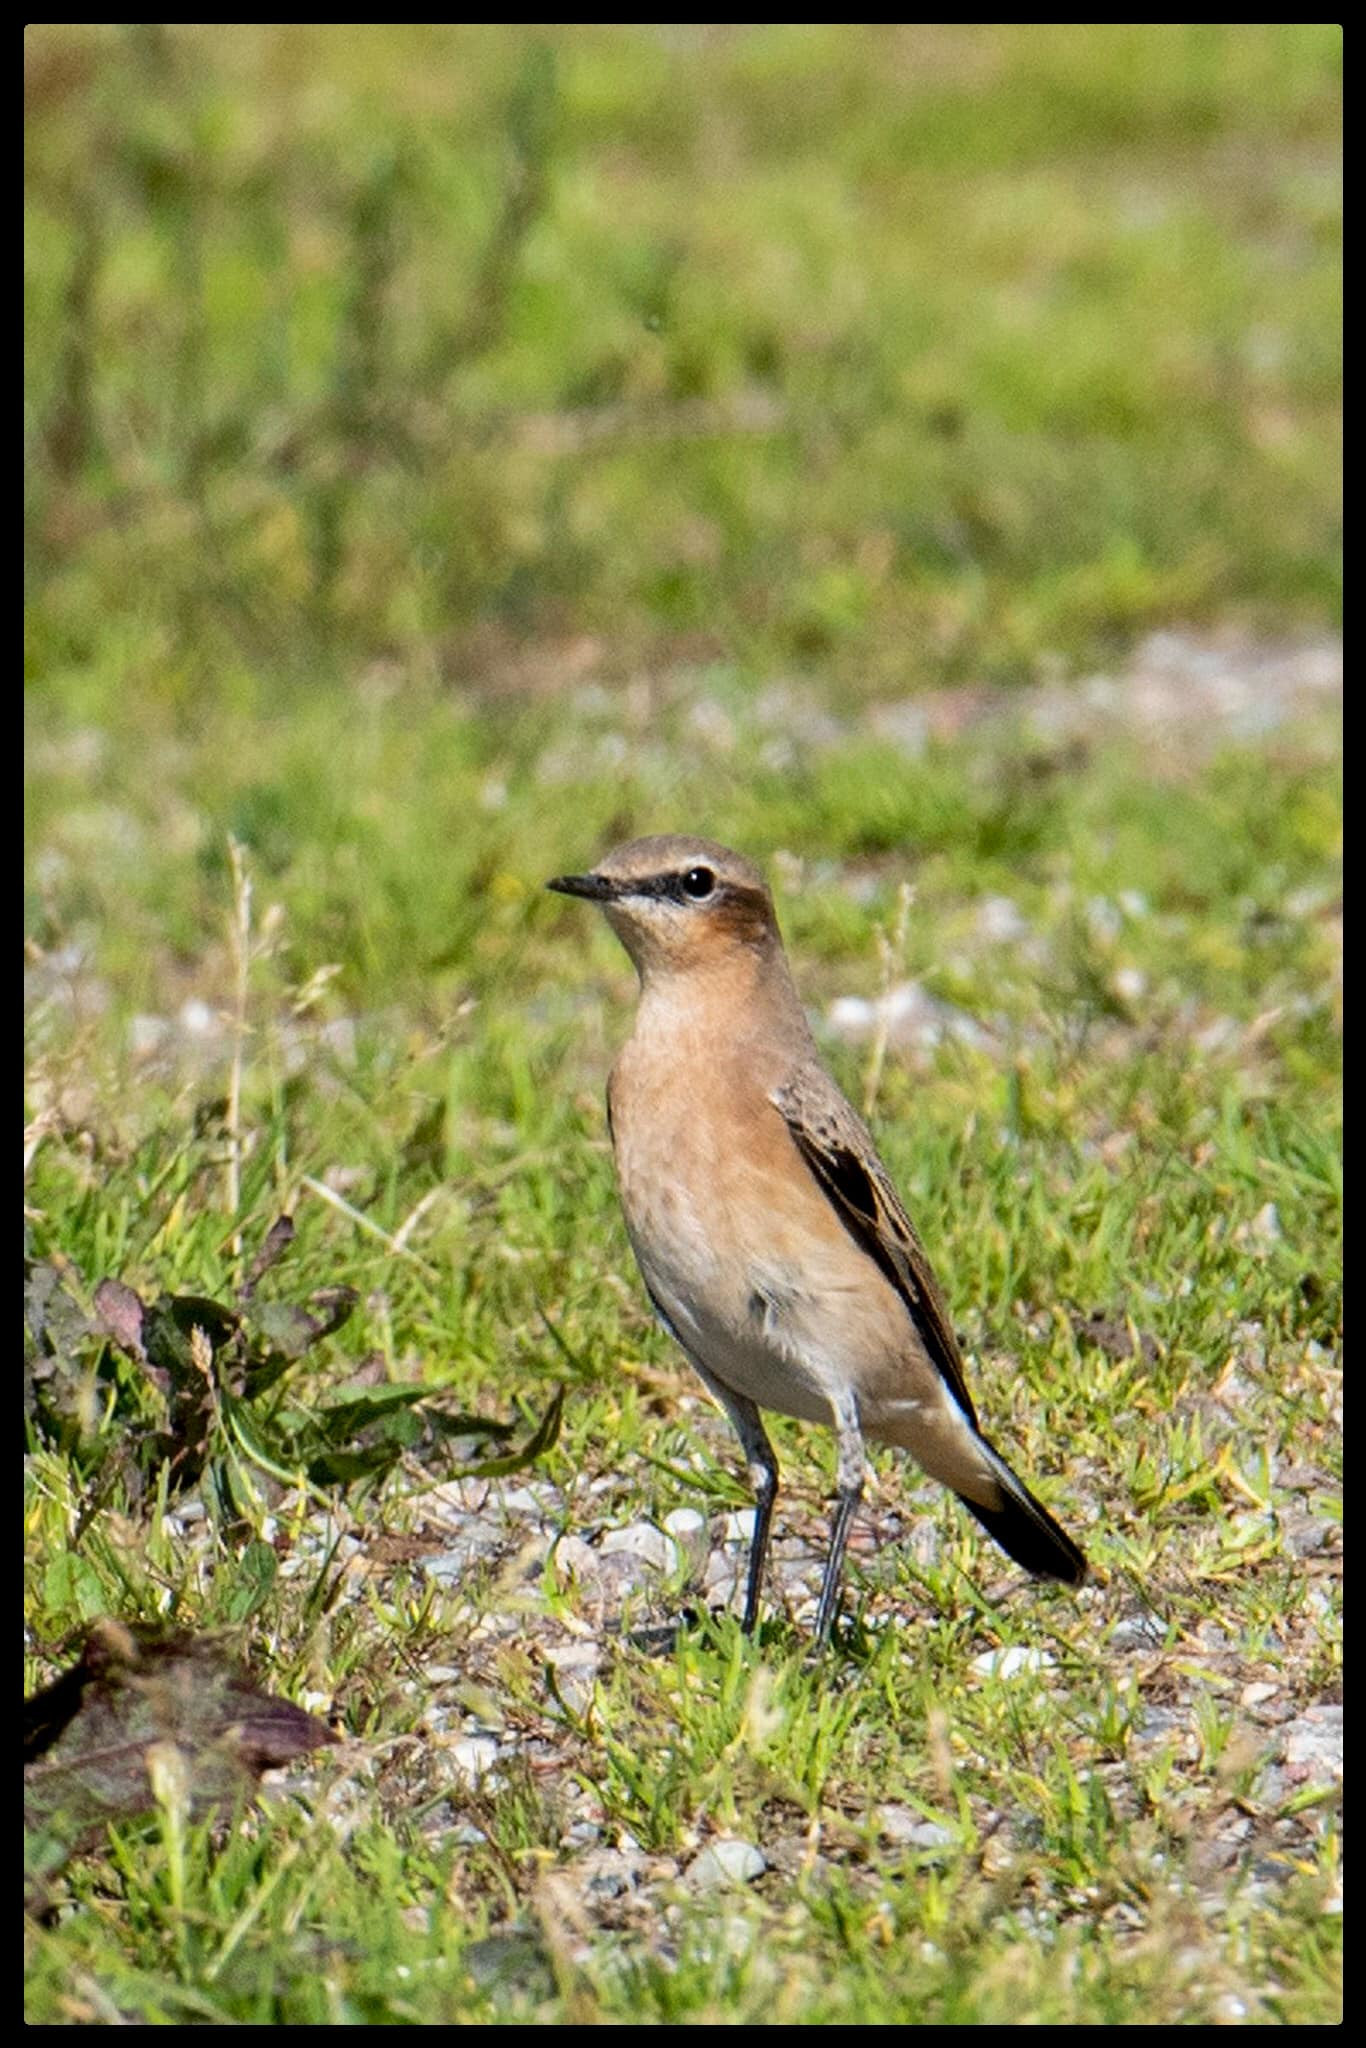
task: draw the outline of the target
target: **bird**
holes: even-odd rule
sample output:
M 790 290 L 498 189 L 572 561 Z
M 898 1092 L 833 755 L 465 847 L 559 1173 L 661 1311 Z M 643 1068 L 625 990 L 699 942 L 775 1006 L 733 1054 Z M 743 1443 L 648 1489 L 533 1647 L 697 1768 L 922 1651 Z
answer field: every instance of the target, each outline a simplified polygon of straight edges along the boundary
M 762 1418 L 763 1410 L 832 1426 L 837 1440 L 837 1494 L 815 1626 L 816 1648 L 827 1645 L 839 1602 L 844 1553 L 864 1485 L 866 1437 L 904 1447 L 928 1475 L 950 1487 L 1006 1553 L 1029 1572 L 1079 1586 L 1086 1574 L 1086 1557 L 981 1430 L 948 1308 L 923 1246 L 866 1126 L 823 1065 L 789 967 L 771 897 L 760 869 L 740 853 L 704 838 L 662 834 L 615 846 L 589 872 L 556 876 L 546 887 L 599 905 L 637 970 L 641 989 L 633 1029 L 610 1069 L 606 1105 L 626 1232 L 654 1311 L 730 1421 L 745 1458 L 756 1506 L 741 1627 L 755 1631 L 779 1485 L 779 1467 Z

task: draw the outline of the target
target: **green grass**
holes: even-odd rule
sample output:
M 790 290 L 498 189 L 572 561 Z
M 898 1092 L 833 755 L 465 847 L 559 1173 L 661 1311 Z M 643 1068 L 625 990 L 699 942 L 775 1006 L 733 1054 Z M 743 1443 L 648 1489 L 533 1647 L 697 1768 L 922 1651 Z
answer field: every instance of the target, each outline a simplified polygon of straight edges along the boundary
M 696 1595 L 682 1567 L 653 1591 L 607 1594 L 511 1533 L 455 1580 L 429 1570 L 450 1456 L 419 1437 L 383 1484 L 318 1495 L 253 1468 L 252 1495 L 187 1516 L 166 1475 L 128 1455 L 163 1419 L 148 1379 L 90 1335 L 71 1336 L 59 1412 L 30 1417 L 25 1580 L 31 1690 L 98 1615 L 231 1633 L 265 1685 L 335 1717 L 347 1740 L 243 1815 L 198 1821 L 167 1804 L 68 1865 L 26 1943 L 30 2022 L 1327 2023 L 1341 2011 L 1338 1812 L 1330 1785 L 1281 1757 L 1286 1728 L 1340 1697 L 1340 762 L 1332 692 L 1221 700 L 1207 671 L 1287 673 L 1332 626 L 1337 598 L 1338 34 L 1326 28 L 556 30 L 52 29 L 29 30 L 27 1044 L 30 1252 L 69 1263 L 73 1319 L 99 1280 L 229 1301 L 282 1209 L 298 1235 L 262 1295 L 355 1287 L 354 1316 L 299 1363 L 278 1398 L 312 1413 L 350 1382 L 421 1382 L 526 1438 L 564 1384 L 560 1440 L 529 1474 L 564 1542 L 692 1506 L 716 1519 L 748 1501 L 737 1449 L 646 1310 L 613 1191 L 601 1090 L 635 980 L 602 923 L 540 885 L 636 831 L 700 830 L 761 858 L 833 1069 L 870 1118 L 947 1289 L 987 1427 L 1084 1545 L 1096 1569 L 1082 1594 L 1026 1585 L 947 1496 L 880 1451 L 833 1653 L 819 1665 L 775 1581 L 757 1642 L 720 1618 L 662 1650 L 635 1639 Z M 878 1050 L 827 1031 L 831 1003 L 909 979 L 985 1033 Z M 835 1469 L 830 1434 L 778 1420 L 780 1564 L 821 1551 Z M 1147 725 L 1129 650 L 1153 626 L 1187 634 L 1175 709 Z M 698 1892 L 694 1857 L 727 1834 L 759 1845 L 769 1868 L 742 1891 Z M 452 1745 L 492 1730 L 503 1782 L 470 1787 Z M 982 1661 L 1004 1647 L 1036 1654 L 1010 1677 Z M 553 1659 L 598 1648 L 580 1685 Z
M 1318 615 L 1337 601 L 1340 35 L 1330 26 L 1177 29 L 557 31 L 545 42 L 497 30 L 29 31 L 28 503 L 35 656 L 43 670 L 89 667 L 93 637 L 129 686 L 191 709 L 206 689 L 250 691 L 253 670 L 313 672 L 318 636 L 469 683 L 512 665 L 527 633 L 606 642 L 599 658 L 618 676 L 659 654 L 812 668 L 844 690 L 875 694 L 940 675 L 1020 677 L 1045 655 L 1073 660 L 1173 616 Z

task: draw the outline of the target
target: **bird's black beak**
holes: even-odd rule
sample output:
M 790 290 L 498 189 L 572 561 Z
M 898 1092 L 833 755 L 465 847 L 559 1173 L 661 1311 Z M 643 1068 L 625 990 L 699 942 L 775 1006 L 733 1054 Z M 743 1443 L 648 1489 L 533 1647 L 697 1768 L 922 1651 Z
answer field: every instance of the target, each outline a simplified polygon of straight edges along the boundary
M 595 901 L 608 901 L 620 893 L 617 885 L 605 878 L 590 872 L 584 875 L 566 875 L 549 880 L 545 886 L 552 891 Z

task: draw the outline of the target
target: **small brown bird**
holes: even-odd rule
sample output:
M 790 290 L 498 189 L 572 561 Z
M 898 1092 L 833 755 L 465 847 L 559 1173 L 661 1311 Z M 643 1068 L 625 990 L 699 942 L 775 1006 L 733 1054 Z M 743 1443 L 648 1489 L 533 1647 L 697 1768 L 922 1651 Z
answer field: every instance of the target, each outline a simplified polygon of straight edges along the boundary
M 865 1126 L 822 1065 L 791 977 L 768 889 L 759 871 L 741 855 L 703 839 L 663 835 L 615 847 L 590 873 L 555 878 L 547 887 L 599 903 L 637 969 L 642 989 L 634 1029 L 610 1072 L 608 1109 L 621 1202 L 639 1269 L 658 1315 L 728 1416 L 742 1444 L 757 1501 L 743 1627 L 755 1626 L 778 1486 L 778 1468 L 759 1410 L 833 1424 L 838 1438 L 838 1497 L 815 1634 L 823 1645 L 834 1621 L 848 1531 L 863 1488 L 865 1434 L 906 1448 L 930 1475 L 952 1488 L 1003 1549 L 1028 1571 L 1079 1585 L 1087 1570 L 1083 1554 L 979 1430 L 950 1316 L 920 1241 Z

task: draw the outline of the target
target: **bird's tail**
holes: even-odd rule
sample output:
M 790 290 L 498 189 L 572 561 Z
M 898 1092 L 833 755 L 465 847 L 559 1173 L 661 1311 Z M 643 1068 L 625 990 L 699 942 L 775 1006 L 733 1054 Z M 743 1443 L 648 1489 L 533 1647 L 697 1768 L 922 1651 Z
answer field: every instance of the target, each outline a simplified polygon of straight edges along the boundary
M 959 1490 L 959 1498 L 1001 1547 L 1017 1563 L 1031 1573 L 1079 1585 L 1087 1574 L 1086 1556 L 986 1440 L 977 1439 L 998 1484 L 997 1498 L 985 1502 Z

